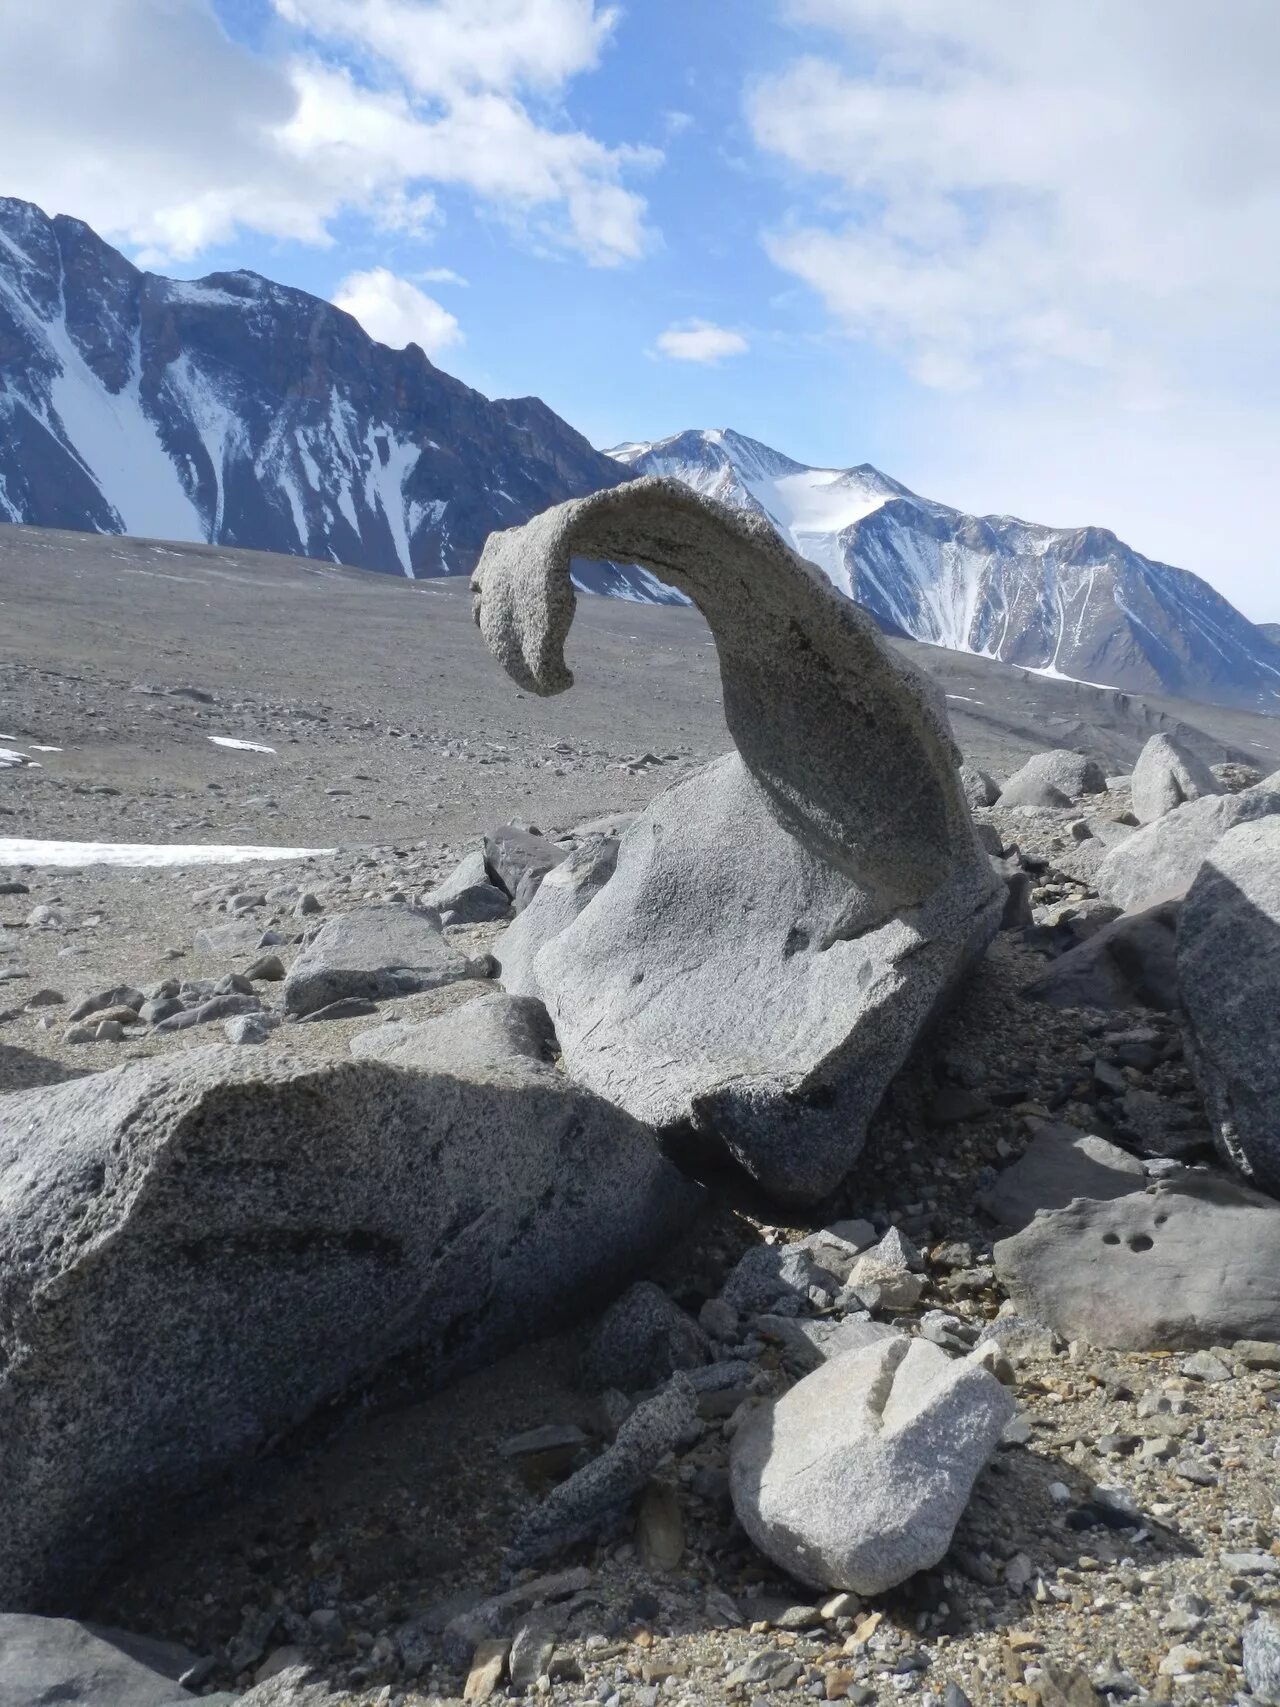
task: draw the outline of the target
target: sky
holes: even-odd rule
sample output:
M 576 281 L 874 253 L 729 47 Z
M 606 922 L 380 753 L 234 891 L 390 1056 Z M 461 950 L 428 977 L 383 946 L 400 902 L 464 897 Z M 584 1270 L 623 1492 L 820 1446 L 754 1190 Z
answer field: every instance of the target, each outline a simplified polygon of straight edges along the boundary
M 871 462 L 919 492 L 970 511 L 1111 528 L 1141 551 L 1202 573 L 1255 620 L 1280 620 L 1280 561 L 1273 517 L 1280 449 L 1280 6 L 1269 0 L 1093 0 L 1031 5 L 1022 0 L 283 0 L 4 0 L 0 5 L 0 190 L 84 219 L 139 264 L 182 278 L 245 266 L 338 303 L 386 343 L 418 342 L 439 365 L 490 396 L 538 395 L 599 446 L 727 425 L 819 467 Z

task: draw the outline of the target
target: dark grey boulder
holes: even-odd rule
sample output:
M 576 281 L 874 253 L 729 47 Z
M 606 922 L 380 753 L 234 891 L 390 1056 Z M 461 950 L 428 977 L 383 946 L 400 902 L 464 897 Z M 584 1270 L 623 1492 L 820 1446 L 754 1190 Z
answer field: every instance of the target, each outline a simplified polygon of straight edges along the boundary
M 1001 808 L 1064 809 L 1088 795 L 1106 792 L 1106 777 L 1101 766 L 1095 759 L 1071 750 L 1058 749 L 1033 755 L 1002 787 L 999 799 Z
M 1150 737 L 1140 754 L 1131 777 L 1131 808 L 1141 824 L 1150 823 L 1187 801 L 1225 793 L 1223 785 L 1204 762 L 1185 743 L 1164 732 Z
M 655 1284 L 641 1281 L 629 1289 L 606 1312 L 591 1333 L 582 1357 L 583 1379 L 595 1390 L 615 1389 L 627 1393 L 660 1385 L 678 1370 L 694 1369 L 709 1361 L 710 1344 L 699 1325 Z
M 1177 938 L 1177 965 L 1186 1017 L 1189 1060 L 1225 1155 L 1268 1191 L 1280 1192 L 1280 816 L 1271 816 L 1234 828 L 1218 842 L 1193 883 L 1182 909 Z
M 1230 1344 L 1239 1339 L 1280 1339 L 1280 1204 L 1222 1176 L 1186 1171 L 1137 1192 L 1107 1201 L 1079 1199 L 1066 1207 L 1037 1215 L 1021 1232 L 995 1245 L 995 1269 L 1018 1313 L 1042 1321 L 1069 1340 L 1121 1350 L 1189 1349 Z
M 371 1058 L 334 1063 L 227 1047 L 170 1055 L 2 1099 L 0 1147 L 0 1605 L 60 1611 L 175 1499 L 203 1486 L 401 1351 L 411 1349 L 441 1379 L 605 1298 L 683 1227 L 700 1197 L 662 1157 L 648 1131 L 547 1065 L 531 1017 L 496 994 L 420 1026 L 401 1048 L 403 1064 Z
M 612 837 L 591 836 L 545 876 L 534 898 L 505 931 L 496 947 L 500 977 L 505 989 L 514 994 L 541 996 L 535 969 L 536 956 L 544 945 L 567 929 L 610 879 L 616 866 L 619 842 Z
M 1076 1198 L 1107 1199 L 1132 1193 L 1144 1184 L 1141 1163 L 1127 1152 L 1104 1139 L 1064 1125 L 1048 1125 L 1038 1130 L 1021 1159 L 1002 1172 L 994 1186 L 979 1196 L 979 1204 L 997 1223 L 1016 1231 L 1029 1223 L 1038 1211 L 1062 1208 Z
M 521 687 L 547 695 L 572 685 L 563 647 L 576 605 L 570 567 L 574 555 L 641 562 L 696 602 L 715 634 L 728 724 L 738 749 L 663 793 L 621 836 L 616 870 L 587 906 L 534 956 L 532 979 L 551 1011 L 567 1072 L 650 1124 L 692 1132 L 724 1148 L 775 1193 L 802 1201 L 821 1197 L 843 1176 L 862 1144 L 868 1120 L 923 1027 L 997 929 L 1004 897 L 974 832 L 940 691 L 889 648 L 871 620 L 785 545 L 764 518 L 728 509 L 671 480 L 644 479 L 552 509 L 521 528 L 491 536 L 472 581 L 476 617 L 491 648 Z
M 1142 912 L 1124 914 L 1095 930 L 1087 939 L 1052 962 L 1047 971 L 1024 988 L 1026 996 L 1060 1008 L 1085 1007 L 1104 1009 L 1142 1007 L 1171 1012 L 1179 1006 L 1179 984 L 1176 955 L 1179 902 L 1162 902 Z
M 507 823 L 488 832 L 484 839 L 484 862 L 491 880 L 510 897 L 518 913 L 530 904 L 546 874 L 568 857 L 568 850 L 560 847 L 541 834 L 517 823 Z
M 510 897 L 490 880 L 483 852 L 476 850 L 463 858 L 448 877 L 423 897 L 423 906 L 437 911 L 444 925 L 458 925 L 485 922 L 504 917 L 510 909 Z
M 1096 875 L 1099 895 L 1131 912 L 1149 908 L 1160 900 L 1184 898 L 1199 869 L 1225 834 L 1238 825 L 1280 813 L 1280 789 L 1263 784 L 1236 794 L 1191 800 L 1141 828 L 1109 852 Z
M 363 908 L 326 921 L 290 968 L 283 986 L 283 1007 L 288 1014 L 305 1015 L 346 997 L 382 999 L 433 989 L 471 974 L 470 962 L 446 942 L 435 914 L 400 903 Z
M 1000 787 L 990 775 L 979 768 L 966 763 L 961 766 L 959 773 L 962 788 L 969 805 L 974 808 L 982 808 L 992 806 L 999 800 L 1001 793 Z

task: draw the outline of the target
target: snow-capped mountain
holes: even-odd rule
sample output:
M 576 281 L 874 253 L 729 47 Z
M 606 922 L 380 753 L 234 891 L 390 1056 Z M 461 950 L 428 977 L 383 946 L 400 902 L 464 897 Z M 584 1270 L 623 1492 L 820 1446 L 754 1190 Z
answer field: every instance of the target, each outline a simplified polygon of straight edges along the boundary
M 320 299 L 243 271 L 183 283 L 140 271 L 79 220 L 47 216 L 31 203 L 0 197 L 0 521 L 278 550 L 406 575 L 469 573 L 490 530 L 519 523 L 552 503 L 619 482 L 626 475 L 536 398 L 491 401 L 436 368 L 416 346 L 397 351 L 372 341 L 353 318 Z M 583 581 L 615 594 L 648 600 L 671 596 L 642 570 L 584 565 Z
M 623 444 L 609 453 L 634 474 L 666 474 L 729 504 L 765 515 L 791 545 L 887 627 L 919 640 L 1099 685 L 1180 696 L 1280 715 L 1280 655 L 1274 642 L 1195 574 L 1144 557 L 1103 528 L 1060 529 L 1032 524 L 1010 516 L 976 517 L 918 496 L 868 464 L 841 470 L 812 468 L 730 430 L 690 430 L 659 441 Z

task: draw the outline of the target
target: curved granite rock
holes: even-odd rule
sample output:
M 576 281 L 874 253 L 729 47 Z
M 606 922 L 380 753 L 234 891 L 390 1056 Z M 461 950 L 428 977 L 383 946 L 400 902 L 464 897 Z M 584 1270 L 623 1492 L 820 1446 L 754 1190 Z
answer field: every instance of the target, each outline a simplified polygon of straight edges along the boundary
M 553 507 L 522 527 L 491 534 L 472 579 L 475 616 L 489 646 L 519 686 L 543 696 L 563 692 L 574 683 L 563 652 L 576 605 L 569 564 L 574 556 L 639 563 L 694 600 L 716 636 L 727 724 L 743 760 L 784 825 L 802 844 L 891 905 L 917 906 L 953 873 L 957 850 L 972 843 L 972 831 L 949 724 L 933 685 L 889 649 L 867 613 L 835 592 L 821 572 L 788 548 L 764 518 L 729 509 L 670 479 L 648 478 Z
M 1004 892 L 976 838 L 945 713 L 933 686 L 889 649 L 870 619 L 784 544 L 763 519 L 727 509 L 670 480 L 646 479 L 550 510 L 519 529 L 491 536 L 472 581 L 477 623 L 506 670 L 527 690 L 551 695 L 572 685 L 563 647 L 576 605 L 569 568 L 575 555 L 639 562 L 691 597 L 707 617 L 718 646 L 727 721 L 738 749 L 661 794 L 621 837 L 615 871 L 593 895 L 582 891 L 518 977 L 519 989 L 536 989 L 549 1006 L 569 1074 L 653 1127 L 691 1129 L 725 1147 L 766 1186 L 793 1199 L 817 1199 L 840 1180 L 861 1145 L 869 1118 L 939 1000 L 998 927 Z

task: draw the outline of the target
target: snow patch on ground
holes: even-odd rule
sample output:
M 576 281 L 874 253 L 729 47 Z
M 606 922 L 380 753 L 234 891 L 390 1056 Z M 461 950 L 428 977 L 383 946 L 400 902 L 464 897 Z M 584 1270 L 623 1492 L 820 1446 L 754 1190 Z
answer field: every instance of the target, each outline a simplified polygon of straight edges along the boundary
M 75 868 L 96 864 L 131 867 L 155 867 L 265 863 L 329 856 L 337 850 L 330 848 L 300 848 L 235 845 L 199 845 L 83 842 L 0 837 L 0 865 Z
M 243 739 L 221 736 L 207 736 L 208 741 L 225 748 L 269 754 L 273 754 L 277 751 L 272 747 Z

